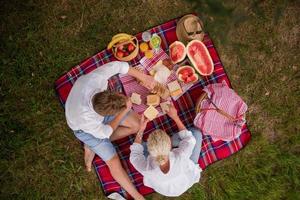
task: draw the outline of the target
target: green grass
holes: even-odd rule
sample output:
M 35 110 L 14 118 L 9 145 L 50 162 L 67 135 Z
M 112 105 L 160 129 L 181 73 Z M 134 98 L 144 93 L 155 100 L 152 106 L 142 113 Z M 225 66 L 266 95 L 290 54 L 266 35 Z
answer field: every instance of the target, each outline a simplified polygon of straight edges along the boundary
M 248 120 L 249 127 L 253 135 L 251 142 L 244 150 L 207 168 L 202 174 L 200 183 L 195 185 L 178 199 L 299 199 L 300 183 L 300 126 L 299 105 L 300 99 L 299 44 L 300 32 L 299 14 L 300 6 L 299 1 L 240 1 L 202 0 L 172 1 L 168 0 L 156 1 L 151 0 L 113 1 L 80 0 L 24 1 L 11 0 L 7 2 L 0 2 L 1 25 L 0 30 L 0 102 L 0 147 L 0 199 L 104 199 L 95 172 L 88 174 L 84 171 L 82 153 L 79 143 L 68 128 L 65 121 L 64 112 L 53 90 L 53 83 L 59 76 L 84 59 L 95 54 L 105 47 L 113 34 L 120 32 L 126 32 L 134 34 L 189 12 L 198 12 L 204 21 L 206 29 L 213 39 L 234 88 L 249 105 Z M 148 199 L 167 199 L 157 194 L 152 194 Z

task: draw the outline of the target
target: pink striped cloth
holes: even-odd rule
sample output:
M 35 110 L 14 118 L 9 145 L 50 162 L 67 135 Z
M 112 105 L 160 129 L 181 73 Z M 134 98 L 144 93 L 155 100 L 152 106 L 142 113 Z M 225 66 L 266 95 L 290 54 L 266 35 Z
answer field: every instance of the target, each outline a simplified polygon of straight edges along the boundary
M 207 93 L 209 99 L 202 100 L 201 106 L 202 112 L 198 113 L 194 120 L 194 125 L 200 129 L 204 135 L 210 135 L 214 141 L 219 140 L 230 141 L 238 137 L 241 133 L 242 127 L 246 122 L 245 118 L 245 114 L 247 110 L 247 105 L 232 89 L 228 87 L 225 81 L 221 83 L 211 84 L 205 87 L 203 91 Z M 236 119 L 234 122 L 230 120 L 223 115 L 214 110 L 216 108 L 215 106 L 224 111 Z

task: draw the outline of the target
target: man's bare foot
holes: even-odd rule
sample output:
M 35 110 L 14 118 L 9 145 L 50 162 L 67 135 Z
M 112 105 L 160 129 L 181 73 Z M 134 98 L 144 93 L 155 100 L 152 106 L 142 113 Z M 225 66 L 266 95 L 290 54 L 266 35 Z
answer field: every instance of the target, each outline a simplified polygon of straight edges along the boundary
M 85 145 L 84 146 L 84 159 L 87 173 L 88 172 L 92 171 L 91 170 L 92 164 L 93 159 L 95 155 L 96 154 Z

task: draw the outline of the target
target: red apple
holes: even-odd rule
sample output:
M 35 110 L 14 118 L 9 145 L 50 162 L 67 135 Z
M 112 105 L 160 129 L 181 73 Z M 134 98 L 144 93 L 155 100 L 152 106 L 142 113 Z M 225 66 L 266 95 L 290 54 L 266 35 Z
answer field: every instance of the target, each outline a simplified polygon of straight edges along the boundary
M 123 52 L 119 50 L 118 50 L 116 54 L 117 57 L 122 58 L 124 56 L 124 52 Z
M 128 51 L 131 52 L 136 48 L 134 46 L 131 42 L 128 46 Z
M 126 51 L 125 53 L 124 51 L 124 57 L 128 56 L 129 54 L 130 53 Z

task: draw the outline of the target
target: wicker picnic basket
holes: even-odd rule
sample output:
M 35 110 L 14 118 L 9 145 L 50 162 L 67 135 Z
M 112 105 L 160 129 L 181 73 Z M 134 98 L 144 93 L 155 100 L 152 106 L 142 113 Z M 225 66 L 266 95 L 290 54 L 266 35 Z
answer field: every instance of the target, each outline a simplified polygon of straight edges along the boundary
M 197 114 L 203 111 L 215 110 L 216 111 L 223 116 L 229 120 L 229 121 L 234 122 L 238 120 L 240 118 L 238 118 L 234 116 L 232 116 L 216 106 L 211 100 L 208 96 L 209 95 L 205 92 L 203 92 L 199 97 L 197 101 L 195 109 L 196 113 Z M 201 108 L 201 104 L 204 100 L 208 100 L 212 103 L 215 108 L 207 109 L 203 109 Z M 246 117 L 246 113 L 241 117 L 244 118 Z
M 133 59 L 138 55 L 139 51 L 139 47 L 137 38 L 133 36 L 130 40 L 120 43 L 117 43 L 119 44 L 113 46 L 112 49 L 113 54 L 118 60 L 123 61 L 129 61 Z M 121 58 L 117 56 L 117 48 L 121 46 L 122 45 L 126 45 L 130 43 L 134 44 L 135 50 L 131 52 L 132 53 L 125 57 L 123 57 Z

